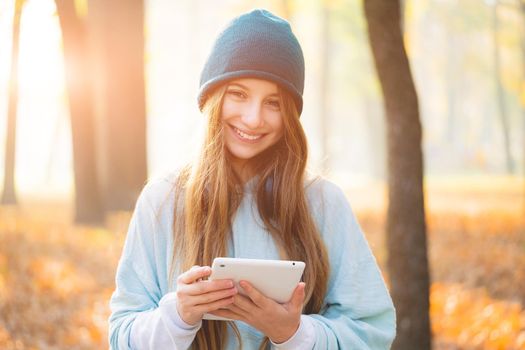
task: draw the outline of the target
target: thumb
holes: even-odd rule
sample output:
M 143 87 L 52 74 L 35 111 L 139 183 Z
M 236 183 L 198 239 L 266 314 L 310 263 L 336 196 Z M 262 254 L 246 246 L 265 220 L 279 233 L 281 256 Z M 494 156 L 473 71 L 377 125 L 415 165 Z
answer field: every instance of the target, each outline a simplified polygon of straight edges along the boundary
M 304 282 L 300 282 L 295 289 L 291 299 L 290 302 L 291 306 L 297 309 L 302 310 L 302 307 L 305 296 L 305 284 Z

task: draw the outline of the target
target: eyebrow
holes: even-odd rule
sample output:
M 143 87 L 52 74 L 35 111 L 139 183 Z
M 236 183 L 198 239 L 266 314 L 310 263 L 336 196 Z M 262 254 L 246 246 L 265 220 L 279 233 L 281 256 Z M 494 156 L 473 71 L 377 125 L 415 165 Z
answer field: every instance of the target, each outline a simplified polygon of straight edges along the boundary
M 238 83 L 230 83 L 228 86 L 228 87 L 233 86 L 237 86 L 244 89 L 249 91 L 250 89 L 246 86 L 242 84 Z M 267 95 L 270 97 L 279 97 L 279 93 L 274 93 Z

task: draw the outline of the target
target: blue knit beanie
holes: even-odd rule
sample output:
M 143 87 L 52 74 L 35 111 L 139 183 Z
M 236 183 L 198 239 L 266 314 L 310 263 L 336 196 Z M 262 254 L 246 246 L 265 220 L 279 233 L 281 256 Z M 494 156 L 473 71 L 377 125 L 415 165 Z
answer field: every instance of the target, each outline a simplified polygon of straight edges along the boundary
M 300 116 L 303 104 L 302 97 L 304 86 L 304 60 L 301 47 L 288 22 L 264 9 L 257 9 L 233 19 L 219 35 L 214 44 L 202 71 L 200 81 L 200 89 L 198 97 L 199 108 L 202 112 L 204 104 L 212 91 L 226 81 L 241 78 L 259 78 L 272 81 L 288 91 L 294 99 Z

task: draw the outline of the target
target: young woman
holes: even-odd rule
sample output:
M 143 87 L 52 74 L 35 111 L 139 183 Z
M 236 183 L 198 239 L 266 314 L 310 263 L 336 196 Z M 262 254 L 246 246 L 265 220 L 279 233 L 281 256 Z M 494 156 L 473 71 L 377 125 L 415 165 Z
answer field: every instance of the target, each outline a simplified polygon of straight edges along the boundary
M 199 158 L 181 171 L 146 185 L 137 202 L 116 276 L 116 289 L 111 299 L 110 342 L 112 349 L 251 349 L 389 349 L 395 335 L 395 310 L 374 257 L 343 193 L 337 186 L 323 179 L 306 180 L 307 143 L 300 119 L 304 78 L 304 62 L 301 47 L 286 21 L 264 10 L 255 10 L 235 18 L 218 37 L 201 75 L 201 85 L 198 102 L 208 121 L 206 137 Z M 279 304 L 263 295 L 248 283 L 240 282 L 248 296 L 240 295 L 231 280 L 208 281 L 212 259 L 221 256 L 248 258 L 300 260 L 306 263 L 304 275 L 287 304 Z M 205 313 L 228 317 L 234 321 L 201 320 Z

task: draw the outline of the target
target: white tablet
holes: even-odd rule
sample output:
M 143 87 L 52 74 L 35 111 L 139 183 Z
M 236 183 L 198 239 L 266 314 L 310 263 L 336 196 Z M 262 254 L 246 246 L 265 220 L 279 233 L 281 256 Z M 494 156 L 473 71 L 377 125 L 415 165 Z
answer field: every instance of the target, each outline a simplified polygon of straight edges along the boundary
M 209 278 L 210 280 L 227 279 L 232 279 L 240 294 L 246 294 L 238 283 L 242 280 L 250 282 L 255 288 L 268 297 L 280 303 L 285 303 L 289 301 L 297 285 L 300 281 L 305 267 L 305 263 L 300 261 L 270 260 L 231 258 L 220 257 L 214 259 L 212 266 L 212 273 Z M 209 314 L 205 314 L 203 319 L 223 320 L 227 319 Z

